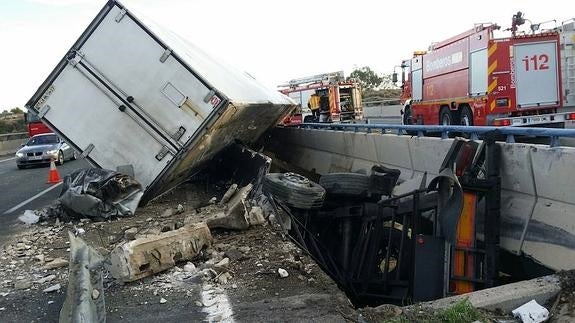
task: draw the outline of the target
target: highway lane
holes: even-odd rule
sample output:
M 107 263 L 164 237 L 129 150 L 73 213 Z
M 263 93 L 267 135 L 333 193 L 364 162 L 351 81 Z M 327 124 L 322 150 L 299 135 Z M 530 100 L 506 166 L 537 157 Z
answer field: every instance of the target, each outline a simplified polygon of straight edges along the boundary
M 13 157 L 0 158 L 0 236 L 8 226 L 16 221 L 18 215 L 22 214 L 24 210 L 40 208 L 48 204 L 59 196 L 60 190 L 58 186 L 42 194 L 40 193 L 54 186 L 51 184 L 47 184 L 49 170 L 49 166 L 40 166 L 19 170 Z M 71 173 L 76 170 L 81 168 L 90 167 L 87 161 L 84 160 L 66 161 L 63 166 L 56 166 L 61 177 Z

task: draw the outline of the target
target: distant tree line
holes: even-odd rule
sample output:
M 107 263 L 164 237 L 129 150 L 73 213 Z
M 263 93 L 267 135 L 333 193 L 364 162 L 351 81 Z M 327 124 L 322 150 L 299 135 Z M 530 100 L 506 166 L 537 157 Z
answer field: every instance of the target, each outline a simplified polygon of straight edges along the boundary
M 5 110 L 0 113 L 0 134 L 5 134 L 21 132 L 26 132 L 26 124 L 24 118 L 24 111 L 17 107 L 10 110 Z
M 392 74 L 385 74 L 379 75 L 368 66 L 362 66 L 364 67 L 357 68 L 351 72 L 349 78 L 352 78 L 358 81 L 362 87 L 362 91 L 363 101 L 399 99 L 402 90 L 392 82 Z

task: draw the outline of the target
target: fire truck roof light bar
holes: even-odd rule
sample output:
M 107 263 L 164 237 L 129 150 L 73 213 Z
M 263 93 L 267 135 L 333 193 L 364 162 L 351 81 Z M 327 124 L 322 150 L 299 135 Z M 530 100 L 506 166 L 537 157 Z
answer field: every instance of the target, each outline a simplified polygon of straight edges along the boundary
M 392 130 L 396 130 L 398 135 L 404 135 L 408 133 L 413 133 L 420 137 L 430 134 L 440 134 L 443 139 L 448 138 L 450 133 L 463 133 L 469 135 L 471 139 L 478 139 L 487 134 L 492 134 L 495 132 L 499 135 L 504 136 L 507 142 L 511 143 L 515 142 L 515 136 L 542 137 L 546 137 L 550 139 L 549 147 L 556 147 L 560 146 L 559 138 L 566 137 L 575 137 L 575 129 L 536 128 L 520 127 L 503 127 L 481 126 L 451 126 L 429 125 L 408 125 L 386 124 L 359 124 L 319 123 L 303 123 L 294 127 L 302 128 L 332 130 L 360 132 L 361 131 L 369 133 L 375 130 L 379 130 L 383 133 L 387 133 Z

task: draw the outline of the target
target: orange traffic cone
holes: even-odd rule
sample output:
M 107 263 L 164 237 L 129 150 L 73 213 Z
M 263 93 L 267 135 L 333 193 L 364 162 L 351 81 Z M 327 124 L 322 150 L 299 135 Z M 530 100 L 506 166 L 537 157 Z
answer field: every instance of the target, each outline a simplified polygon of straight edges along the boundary
M 60 176 L 56 167 L 54 159 L 51 160 L 51 161 L 48 179 L 48 184 L 56 184 L 61 182 L 62 180 L 60 177 Z

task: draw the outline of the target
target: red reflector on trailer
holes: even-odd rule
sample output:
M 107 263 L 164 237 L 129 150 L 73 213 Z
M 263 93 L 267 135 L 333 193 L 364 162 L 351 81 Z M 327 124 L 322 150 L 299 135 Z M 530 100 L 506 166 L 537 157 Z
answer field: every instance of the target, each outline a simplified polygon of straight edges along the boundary
M 575 120 L 575 113 L 570 113 L 566 115 L 565 114 L 565 119 L 568 120 Z

